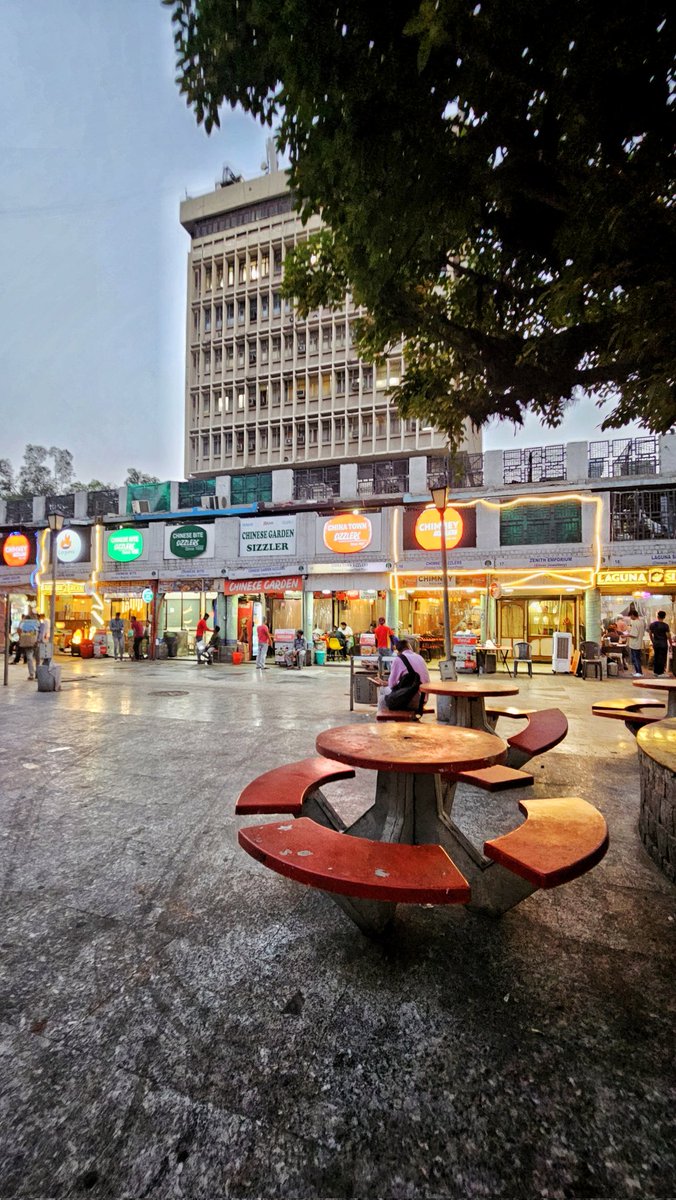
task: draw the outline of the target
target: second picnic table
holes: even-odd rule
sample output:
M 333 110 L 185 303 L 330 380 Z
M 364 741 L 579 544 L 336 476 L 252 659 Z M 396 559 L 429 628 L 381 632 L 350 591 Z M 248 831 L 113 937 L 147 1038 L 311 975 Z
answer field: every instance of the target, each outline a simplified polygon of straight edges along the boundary
M 653 689 L 667 693 L 667 717 L 676 717 L 676 679 L 649 678 L 633 680 L 633 686 L 640 688 Z
M 450 700 L 450 709 L 437 701 L 437 716 L 439 721 L 461 727 L 493 733 L 493 729 L 487 719 L 485 707 L 485 698 L 507 696 L 518 694 L 520 688 L 515 684 L 499 681 L 492 681 L 483 675 L 482 677 L 464 680 L 443 680 L 422 684 L 420 690 L 426 694 L 432 694 Z

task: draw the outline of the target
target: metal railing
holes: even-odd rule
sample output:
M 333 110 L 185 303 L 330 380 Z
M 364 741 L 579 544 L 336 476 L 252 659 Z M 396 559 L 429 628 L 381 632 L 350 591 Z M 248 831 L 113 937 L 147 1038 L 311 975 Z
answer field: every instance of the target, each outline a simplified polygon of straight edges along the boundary
M 613 542 L 636 540 L 647 541 L 670 539 L 676 538 L 676 489 L 654 490 L 610 491 L 611 508 L 610 537 Z
M 590 442 L 588 449 L 588 470 L 590 479 L 611 478 L 660 474 L 660 451 L 658 436 L 648 436 L 641 438 L 629 438 Z
M 118 513 L 119 507 L 119 494 L 117 489 L 105 489 L 87 493 L 87 515 L 91 517 L 103 516 Z
M 21 497 L 7 500 L 6 513 L 6 519 L 8 524 L 14 524 L 31 523 L 33 519 L 33 502 L 32 498 Z
M 553 446 L 537 447 L 503 451 L 503 483 L 508 484 L 526 484 L 566 480 L 566 445 L 555 445 Z
M 51 495 L 46 497 L 45 510 L 47 515 L 53 512 L 61 513 L 65 517 L 74 517 L 75 493 L 73 493 L 58 495 Z
M 303 501 L 326 500 L 339 496 L 340 492 L 340 467 L 325 467 L 294 471 L 294 499 Z
M 427 464 L 427 485 L 428 489 L 446 480 L 451 488 L 465 488 L 482 487 L 484 467 L 482 453 L 471 453 L 462 451 L 452 457 L 440 456 L 428 457 Z

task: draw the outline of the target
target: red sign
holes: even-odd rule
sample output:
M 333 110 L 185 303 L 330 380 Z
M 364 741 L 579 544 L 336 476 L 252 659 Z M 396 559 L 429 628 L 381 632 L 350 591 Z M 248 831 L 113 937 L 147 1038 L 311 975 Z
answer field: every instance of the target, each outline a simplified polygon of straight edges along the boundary
M 30 543 L 28 538 L 24 534 L 17 532 L 9 534 L 5 539 L 2 549 L 3 557 L 5 564 L 11 567 L 23 566 L 28 562 L 30 555 Z
M 224 594 L 233 595 L 281 592 L 288 591 L 302 591 L 302 575 L 294 575 L 293 576 L 230 580 L 224 581 Z

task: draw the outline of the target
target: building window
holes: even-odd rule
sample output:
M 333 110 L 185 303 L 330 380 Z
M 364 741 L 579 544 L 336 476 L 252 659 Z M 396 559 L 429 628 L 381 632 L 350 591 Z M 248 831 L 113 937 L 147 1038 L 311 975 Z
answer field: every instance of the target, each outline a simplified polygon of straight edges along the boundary
M 284 334 L 284 357 L 288 358 L 293 356 L 293 334 Z
M 250 366 L 256 365 L 257 361 L 257 349 L 255 341 L 250 341 L 248 347 L 248 362 Z
M 243 454 L 244 450 L 244 431 L 236 431 L 236 454 Z
M 376 437 L 381 438 L 385 437 L 387 432 L 387 427 L 386 418 L 383 414 L 376 417 Z
M 265 278 L 269 277 L 269 253 L 264 253 L 261 257 L 261 277 Z
M 224 284 L 224 266 L 223 262 L 219 262 L 216 267 L 216 284 L 217 288 L 222 289 Z
M 364 366 L 362 369 L 363 390 L 372 390 L 373 386 L 373 368 L 370 366 Z
M 234 302 L 226 302 L 226 327 L 231 328 L 234 326 Z
M 238 324 L 244 324 L 246 317 L 246 306 L 244 300 L 238 300 L 237 305 L 237 316 Z
M 387 390 L 387 363 L 382 362 L 377 365 L 376 372 L 376 391 Z
M 258 280 L 259 276 L 258 260 L 252 258 L 250 261 L 250 270 L 249 275 L 250 281 L 254 282 Z
M 267 292 L 261 295 L 261 319 L 266 321 L 269 317 L 269 296 Z
M 363 418 L 362 423 L 362 434 L 364 438 L 369 438 L 372 436 L 373 426 L 372 418 L 369 416 Z
M 285 447 L 293 447 L 293 426 L 287 423 L 284 427 L 284 443 Z
M 233 437 L 232 432 L 225 432 L 225 450 L 226 456 L 232 455 L 233 443 Z
M 237 342 L 237 367 L 244 367 L 245 359 L 245 349 L 244 342 Z
M 319 377 L 315 373 L 308 376 L 308 393 L 309 399 L 314 400 L 318 398 L 319 390 Z
M 322 398 L 328 398 L 331 394 L 331 372 L 323 373 L 321 377 L 321 390 Z
M 298 355 L 305 355 L 306 351 L 306 336 L 304 332 L 302 333 L 298 332 L 297 335 L 297 351 Z
M 203 366 L 204 376 L 206 377 L 210 376 L 211 372 L 211 357 L 209 352 L 205 352 L 203 362 Z
M 390 414 L 390 435 L 399 435 L 401 430 L 401 421 L 398 415 Z
M 230 260 L 227 265 L 227 282 L 229 286 L 234 286 L 234 278 L 235 274 L 234 261 Z
M 213 436 L 213 455 L 220 458 L 221 454 L 222 442 L 222 437 L 220 433 L 215 433 Z
M 226 344 L 226 367 L 232 369 L 234 365 L 234 347 L 232 343 Z
M 271 436 L 272 449 L 280 449 L 280 430 L 278 426 L 272 427 Z
M 294 499 L 301 500 L 327 500 L 338 495 L 340 490 L 340 467 L 317 467 L 298 470 L 294 472 Z
M 359 389 L 359 367 L 355 367 L 349 369 L 349 384 L 351 393 L 358 393 Z
M 268 363 L 269 351 L 269 343 L 267 338 L 262 338 L 259 345 L 260 353 L 260 361 L 262 365 Z
M 205 291 L 212 291 L 212 267 L 207 267 L 205 271 Z
M 272 312 L 273 318 L 281 316 L 281 294 L 278 292 L 273 292 L 272 299 Z
M 209 458 L 209 436 L 205 434 L 202 438 L 202 458 Z
M 191 423 L 193 426 L 197 424 L 199 416 L 199 400 L 197 396 L 193 395 L 191 398 L 192 422 Z
M 221 331 L 223 326 L 223 306 L 219 304 L 215 306 L 215 327 L 217 331 Z
M 193 273 L 193 294 L 199 296 L 201 288 L 201 277 L 199 269 L 195 269 Z
M 239 266 L 238 279 L 240 284 L 246 283 L 247 278 L 246 259 L 239 259 Z
M 282 270 L 282 255 L 281 248 L 275 248 L 273 252 L 273 271 L 275 276 L 281 275 Z
M 344 348 L 345 344 L 345 326 L 344 321 L 335 326 L 335 344 L 337 348 Z
M 225 413 L 230 413 L 232 410 L 232 393 L 230 390 L 226 390 L 224 397 L 224 409 Z
M 204 333 L 207 334 L 211 332 L 211 312 L 210 308 L 205 308 L 203 316 L 203 323 Z
M 611 541 L 618 542 L 631 540 L 650 541 L 676 538 L 676 489 L 651 490 L 643 489 L 627 491 L 610 491 L 611 513 Z
M 253 430 L 249 430 L 247 434 L 247 438 L 248 448 L 249 453 L 255 453 L 256 447 L 256 432 Z
M 345 422 L 344 418 L 337 418 L 335 422 L 335 439 L 338 443 L 344 441 L 345 437 Z
M 251 297 L 249 301 L 249 320 L 251 324 L 257 321 L 258 313 L 258 303 L 256 297 Z
M 302 424 L 297 424 L 296 429 L 296 443 L 298 447 L 304 447 L 305 443 L 305 426 Z
M 406 419 L 404 425 L 405 433 L 410 434 L 416 434 L 416 421 L 413 419 Z
M 281 384 L 279 380 L 274 380 L 271 385 L 271 393 L 272 403 L 275 405 L 279 405 L 281 397 Z
M 309 331 L 309 349 L 310 353 L 317 353 L 319 346 L 319 335 L 317 329 L 313 329 Z
M 259 393 L 259 403 L 261 409 L 267 408 L 268 402 L 268 395 L 266 387 L 261 387 Z
M 214 351 L 214 367 L 215 371 L 222 371 L 222 347 L 216 347 Z
M 231 481 L 231 503 L 238 504 L 261 502 L 270 502 L 272 498 L 272 473 L 268 472 L 253 473 L 234 477 Z
M 248 406 L 249 410 L 256 410 L 256 389 L 255 385 L 249 385 L 247 390 L 248 392 Z
M 202 413 L 204 417 L 210 416 L 210 397 L 208 392 L 203 395 L 202 409 Z
M 578 543 L 582 541 L 581 522 L 581 504 L 577 502 L 558 503 L 537 505 L 531 504 L 500 511 L 500 546 L 517 545 L 538 545 L 572 543 Z
M 293 381 L 289 379 L 284 379 L 283 383 L 284 393 L 284 402 L 289 403 L 293 400 Z
M 359 437 L 359 417 L 350 417 L 348 420 L 348 428 L 349 440 L 358 441 Z
M 330 444 L 331 440 L 331 420 L 323 420 L 321 424 L 322 430 L 322 444 L 325 445 Z
M 335 377 L 336 395 L 344 395 L 345 391 L 345 369 L 338 369 L 335 373 Z
M 330 325 L 322 327 L 322 350 L 330 350 L 332 343 L 332 327 Z
M 193 313 L 193 340 L 195 341 L 199 339 L 200 325 L 200 317 L 199 310 L 195 310 Z
M 267 429 L 260 429 L 259 432 L 259 449 L 262 451 L 267 451 L 268 447 L 268 433 Z
M 221 393 L 216 393 L 214 396 L 214 415 L 220 417 L 222 413 L 223 398 Z
M 308 426 L 308 444 L 316 447 L 318 439 L 318 427 L 316 422 L 311 422 Z
M 245 394 L 243 390 L 238 392 L 237 399 L 237 407 L 238 411 L 243 411 L 245 407 Z
M 272 337 L 272 362 L 279 362 L 281 358 L 281 338 L 278 334 Z

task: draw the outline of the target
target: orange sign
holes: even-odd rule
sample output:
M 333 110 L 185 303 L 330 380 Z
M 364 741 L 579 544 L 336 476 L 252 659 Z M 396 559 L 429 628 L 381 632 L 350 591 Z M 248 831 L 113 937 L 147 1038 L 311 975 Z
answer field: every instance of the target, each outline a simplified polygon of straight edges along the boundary
M 27 563 L 30 555 L 30 544 L 28 539 L 25 535 L 18 533 L 12 533 L 7 536 L 2 547 L 3 557 L 6 565 L 13 567 L 22 566 Z
M 441 521 L 439 511 L 431 505 L 421 513 L 416 522 L 415 529 L 415 537 L 419 546 L 425 550 L 440 551 L 441 547 Z M 445 523 L 446 545 L 449 550 L 455 548 L 462 539 L 463 531 L 463 522 L 462 517 L 456 508 L 447 507 L 445 511 Z
M 351 554 L 364 550 L 370 545 L 372 538 L 372 525 L 368 517 L 354 514 L 344 514 L 328 519 L 325 523 L 323 533 L 324 544 L 331 551 L 341 554 Z

